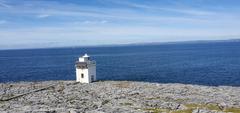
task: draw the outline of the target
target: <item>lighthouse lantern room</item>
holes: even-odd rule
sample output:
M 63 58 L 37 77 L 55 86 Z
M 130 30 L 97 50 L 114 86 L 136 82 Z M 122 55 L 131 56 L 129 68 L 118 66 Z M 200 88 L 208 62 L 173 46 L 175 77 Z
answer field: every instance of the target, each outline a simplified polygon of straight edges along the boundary
M 77 82 L 86 83 L 90 83 L 94 81 L 96 81 L 96 63 L 95 61 L 91 61 L 90 59 L 90 55 L 89 57 L 86 53 L 84 56 L 80 57 L 78 61 L 77 61 L 75 65 L 76 67 L 76 80 Z

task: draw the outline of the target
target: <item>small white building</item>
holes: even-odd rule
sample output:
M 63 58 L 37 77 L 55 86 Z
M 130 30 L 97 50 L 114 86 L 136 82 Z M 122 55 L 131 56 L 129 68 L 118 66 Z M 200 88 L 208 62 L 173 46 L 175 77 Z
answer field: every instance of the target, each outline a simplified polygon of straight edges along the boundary
M 96 63 L 95 61 L 91 61 L 90 59 L 90 55 L 89 57 L 86 53 L 84 56 L 80 57 L 78 61 L 77 61 L 75 65 L 76 67 L 76 80 L 77 82 L 86 83 L 90 83 L 94 81 L 96 81 Z

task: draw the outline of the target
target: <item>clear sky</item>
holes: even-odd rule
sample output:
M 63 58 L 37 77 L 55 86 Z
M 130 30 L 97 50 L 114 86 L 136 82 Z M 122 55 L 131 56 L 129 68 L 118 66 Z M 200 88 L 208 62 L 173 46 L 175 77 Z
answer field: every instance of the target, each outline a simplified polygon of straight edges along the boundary
M 240 0 L 0 0 L 0 49 L 30 48 L 49 47 L 76 46 L 94 45 L 115 44 L 154 42 L 185 41 L 198 40 L 219 40 L 240 38 Z

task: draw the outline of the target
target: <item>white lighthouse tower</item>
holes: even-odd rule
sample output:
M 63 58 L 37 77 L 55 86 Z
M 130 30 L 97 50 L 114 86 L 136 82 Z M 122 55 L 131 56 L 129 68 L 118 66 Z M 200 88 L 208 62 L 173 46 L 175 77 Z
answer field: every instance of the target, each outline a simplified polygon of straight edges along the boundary
M 96 81 L 96 63 L 95 61 L 91 61 L 90 59 L 90 55 L 89 57 L 86 53 L 84 56 L 80 57 L 78 61 L 77 61 L 75 65 L 76 67 L 76 80 L 77 82 L 86 83 L 90 83 L 94 81 Z

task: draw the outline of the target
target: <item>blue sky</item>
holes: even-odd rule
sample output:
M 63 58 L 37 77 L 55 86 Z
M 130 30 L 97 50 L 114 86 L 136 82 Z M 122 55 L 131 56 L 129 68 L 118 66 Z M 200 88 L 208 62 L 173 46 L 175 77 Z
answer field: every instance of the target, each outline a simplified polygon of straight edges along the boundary
M 38 48 L 47 47 L 81 46 L 112 44 L 143 43 L 144 42 L 163 42 L 201 40 L 216 40 L 235 39 L 240 37 L 240 0 L 0 0 L 0 49 Z

